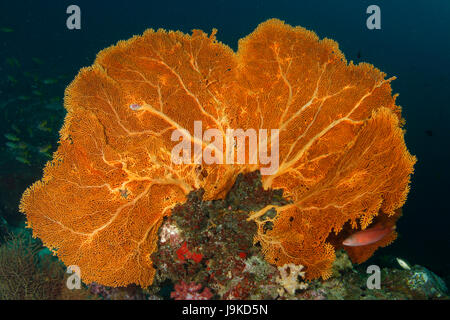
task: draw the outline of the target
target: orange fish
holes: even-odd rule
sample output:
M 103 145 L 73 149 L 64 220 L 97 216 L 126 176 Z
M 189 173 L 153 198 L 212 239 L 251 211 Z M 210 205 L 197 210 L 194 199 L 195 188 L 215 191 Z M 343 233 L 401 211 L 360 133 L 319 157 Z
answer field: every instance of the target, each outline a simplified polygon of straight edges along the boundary
M 388 227 L 377 225 L 376 226 L 354 233 L 343 241 L 343 245 L 348 246 L 362 246 L 372 244 L 380 240 L 390 233 L 395 229 L 395 225 Z

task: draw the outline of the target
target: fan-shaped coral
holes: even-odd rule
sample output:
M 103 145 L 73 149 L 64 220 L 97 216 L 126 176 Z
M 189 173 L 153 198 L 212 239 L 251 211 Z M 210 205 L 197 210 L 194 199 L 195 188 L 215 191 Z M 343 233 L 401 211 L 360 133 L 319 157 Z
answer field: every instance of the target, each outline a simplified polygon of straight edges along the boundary
M 149 31 L 100 52 L 93 66 L 82 69 L 66 91 L 65 106 L 68 112 L 62 129 L 59 148 L 45 168 L 43 178 L 25 191 L 20 207 L 34 233 L 68 265 L 80 265 L 83 280 L 113 286 L 135 283 L 145 286 L 151 284 L 154 274 L 150 255 L 156 248 L 157 231 L 164 215 L 169 215 L 174 205 L 184 201 L 187 193 L 197 188 L 205 188 L 205 199 L 216 199 L 225 196 L 239 173 L 261 169 L 262 163 L 218 165 L 176 164 L 171 161 L 171 151 L 178 142 L 171 140 L 172 131 L 184 129 L 193 145 L 205 147 L 207 143 L 194 136 L 194 121 L 202 121 L 204 128 L 217 128 L 225 138 L 226 129 L 279 129 L 279 171 L 263 178 L 264 188 L 283 188 L 291 203 L 278 209 L 271 228 L 264 228 L 265 209 L 250 216 L 260 227 L 255 241 L 260 241 L 267 260 L 280 266 L 289 263 L 305 265 L 307 278 L 328 277 L 334 257 L 334 247 L 327 237 L 342 230 L 345 223 L 350 222 L 353 228 L 366 228 L 377 215 L 391 216 L 405 201 L 415 158 L 408 153 L 404 143 L 400 110 L 391 94 L 390 79 L 371 65 L 347 63 L 336 42 L 328 39 L 321 40 L 312 32 L 273 19 L 263 23 L 251 34 L 240 41 L 237 53 L 215 40 L 215 30 L 210 36 L 196 29 L 190 36 L 179 32 Z

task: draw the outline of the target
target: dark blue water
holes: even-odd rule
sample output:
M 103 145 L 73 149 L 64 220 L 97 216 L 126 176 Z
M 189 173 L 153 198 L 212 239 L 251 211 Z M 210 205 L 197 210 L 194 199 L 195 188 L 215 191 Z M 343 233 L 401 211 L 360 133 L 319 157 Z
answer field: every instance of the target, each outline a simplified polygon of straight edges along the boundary
M 348 60 L 369 62 L 396 79 L 393 83 L 394 92 L 401 93 L 397 101 L 403 108 L 403 115 L 406 120 L 406 141 L 410 152 L 418 157 L 410 193 L 404 209 L 404 215 L 398 224 L 399 240 L 379 253 L 407 258 L 411 263 L 427 266 L 441 276 L 448 277 L 450 268 L 450 240 L 449 233 L 450 211 L 450 169 L 450 129 L 450 40 L 449 29 L 450 3 L 446 1 L 287 1 L 109 1 L 20 0 L 0 2 L 0 27 L 11 27 L 14 32 L 0 32 L 0 99 L 5 100 L 33 89 L 26 81 L 21 82 L 21 71 L 28 70 L 42 78 L 66 75 L 54 86 L 38 87 L 44 96 L 62 97 L 64 88 L 81 67 L 91 65 L 97 52 L 121 39 L 127 39 L 149 28 L 164 28 L 188 32 L 195 28 L 210 32 L 213 27 L 218 29 L 217 39 L 236 49 L 238 39 L 248 34 L 262 21 L 274 17 L 281 19 L 292 25 L 300 25 L 317 33 L 321 38 L 326 37 L 336 40 Z M 44 159 L 27 165 L 9 156 L 3 135 L 11 131 L 14 123 L 23 126 L 34 117 L 39 118 L 40 109 L 36 108 L 28 111 L 7 110 L 18 114 L 13 117 L 4 117 L 0 125 L 2 158 L 0 172 L 2 176 L 2 214 L 10 224 L 19 224 L 21 218 L 12 204 L 17 203 L 24 186 L 39 178 Z M 66 7 L 71 4 L 80 5 L 82 13 L 82 30 L 66 30 Z M 382 30 L 367 30 L 365 9 L 373 3 L 381 7 Z M 50 140 L 54 149 L 58 134 L 54 132 L 40 138 Z M 20 62 L 20 67 L 15 67 L 4 61 L 12 56 Z M 14 85 L 6 78 L 12 73 L 19 83 Z M 61 110 L 55 110 L 55 121 L 62 119 Z M 21 101 L 10 108 L 24 108 Z M 19 173 L 10 176 L 15 169 Z

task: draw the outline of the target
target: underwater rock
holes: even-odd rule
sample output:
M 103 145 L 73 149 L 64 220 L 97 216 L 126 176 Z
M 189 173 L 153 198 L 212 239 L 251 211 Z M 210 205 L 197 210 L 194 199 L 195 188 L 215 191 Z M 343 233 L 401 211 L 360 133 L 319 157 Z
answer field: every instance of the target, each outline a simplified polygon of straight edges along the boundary
M 408 287 L 415 291 L 420 292 L 427 298 L 441 298 L 445 296 L 448 292 L 445 282 L 438 276 L 423 266 L 416 265 L 411 269 L 410 276 L 406 280 Z
M 411 270 L 388 268 L 381 269 L 381 278 L 380 289 L 368 289 L 366 282 L 369 275 L 364 273 L 361 269 L 345 273 L 340 278 L 332 278 L 326 281 L 320 283 L 316 281 L 312 287 L 314 291 L 320 291 L 326 299 L 367 300 L 399 300 L 432 299 L 449 299 L 445 283 L 436 275 L 424 267 L 416 265 Z M 306 291 L 306 296 L 311 294 Z
M 332 276 L 330 277 L 337 277 L 341 276 L 342 273 L 352 269 L 353 267 L 352 263 L 346 251 L 341 249 L 341 250 L 336 251 L 336 258 L 334 262 L 333 263 L 332 272 Z
M 247 221 L 248 213 L 252 210 L 258 210 L 270 203 L 275 202 L 280 203 L 284 201 L 281 193 L 271 190 L 263 190 L 259 171 L 243 175 L 239 175 L 234 185 L 224 200 L 204 201 L 202 189 L 189 194 L 187 202 L 174 208 L 171 216 L 165 219 L 159 233 L 158 251 L 152 255 L 156 272 L 155 279 L 155 286 L 160 285 L 167 281 L 177 284 L 184 283 L 192 283 L 210 288 L 217 298 L 224 299 L 275 299 L 278 295 L 277 291 L 280 287 L 275 278 L 280 275 L 277 269 L 265 261 L 258 245 L 254 245 L 254 237 L 256 233 L 256 224 L 252 221 Z

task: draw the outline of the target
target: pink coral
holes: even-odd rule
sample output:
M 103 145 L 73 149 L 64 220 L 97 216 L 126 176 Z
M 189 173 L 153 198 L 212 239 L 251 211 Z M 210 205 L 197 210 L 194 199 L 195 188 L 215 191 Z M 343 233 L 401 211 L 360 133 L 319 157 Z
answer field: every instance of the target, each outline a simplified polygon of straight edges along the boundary
M 202 292 L 200 292 L 202 285 L 194 282 L 188 283 L 182 281 L 178 284 L 175 284 L 175 291 L 171 292 L 171 298 L 178 300 L 210 300 L 213 295 L 209 288 L 204 288 Z

